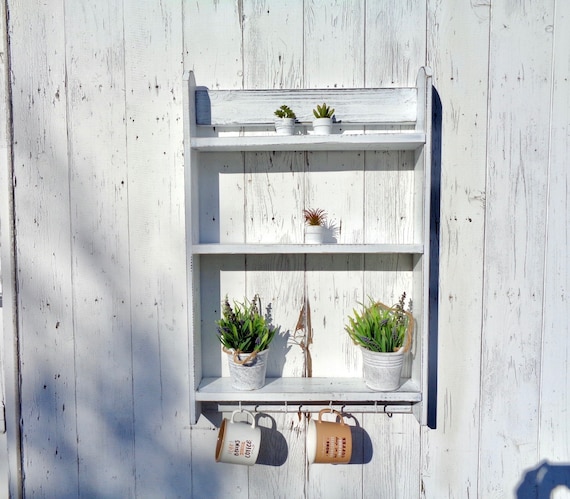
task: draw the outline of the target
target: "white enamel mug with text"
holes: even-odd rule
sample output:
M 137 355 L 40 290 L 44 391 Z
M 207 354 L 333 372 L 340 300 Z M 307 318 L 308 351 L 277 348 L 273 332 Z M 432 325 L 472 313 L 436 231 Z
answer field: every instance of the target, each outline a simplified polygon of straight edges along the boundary
M 216 462 L 220 462 L 249 465 L 254 465 L 257 459 L 260 447 L 261 439 L 261 429 L 257 427 L 254 415 L 250 412 L 246 410 L 234 410 L 229 421 L 224 417 L 218 433 L 215 458 Z M 234 420 L 236 415 L 241 412 L 245 413 L 251 417 L 252 423 Z

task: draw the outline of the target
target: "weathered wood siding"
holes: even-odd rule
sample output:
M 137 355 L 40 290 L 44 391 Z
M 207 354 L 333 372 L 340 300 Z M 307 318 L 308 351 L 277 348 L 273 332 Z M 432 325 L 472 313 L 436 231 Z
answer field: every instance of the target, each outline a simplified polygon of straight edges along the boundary
M 10 490 L 15 497 L 20 463 L 25 497 L 248 497 L 463 498 L 546 497 L 558 483 L 570 485 L 569 185 L 570 129 L 570 6 L 566 0 L 505 1 L 491 0 L 186 0 L 170 1 L 148 0 L 6 0 L 8 49 L 0 64 L 11 87 L 4 103 L 12 107 L 13 124 L 1 133 L 2 196 L 14 185 L 17 309 L 5 308 L 2 353 L 8 432 L 0 445 L 9 446 L 7 465 L 0 465 L 0 498 L 10 472 Z M 434 170 L 439 176 L 434 188 L 439 236 L 437 363 L 436 429 L 420 426 L 412 415 L 360 414 L 351 423 L 362 427 L 357 443 L 358 463 L 345 466 L 308 466 L 305 462 L 305 420 L 295 413 L 267 415 L 259 423 L 273 428 L 275 454 L 253 468 L 214 463 L 213 455 L 220 413 L 209 413 L 189 427 L 189 346 L 187 318 L 182 108 L 182 71 L 194 70 L 199 84 L 218 89 L 413 86 L 419 65 L 432 66 L 435 92 Z M 345 184 L 364 172 L 312 171 L 299 183 L 302 155 L 282 154 L 269 173 L 272 189 L 254 173 L 265 164 L 264 153 L 247 153 L 247 171 L 235 185 L 235 200 L 219 209 L 236 210 L 235 225 L 213 228 L 230 241 L 237 231 L 264 238 L 248 220 L 268 216 L 264 204 L 276 211 L 300 193 L 317 204 L 326 201 L 337 216 L 359 209 L 363 199 L 343 196 Z M 243 273 L 244 257 L 237 257 L 223 283 L 238 295 L 255 290 L 299 310 L 301 256 L 260 257 L 258 272 Z M 341 287 L 340 298 L 354 292 L 343 280 L 353 264 L 339 261 L 333 272 L 321 272 L 318 261 L 310 262 L 305 285 L 311 294 Z M 331 295 L 314 314 L 314 321 L 343 321 L 350 304 Z M 5 245 L 11 245 L 9 201 L 1 200 L 3 288 L 11 267 Z M 387 161 L 404 174 L 409 153 L 387 153 Z M 220 154 L 220 168 L 240 170 L 231 154 Z M 258 196 L 257 204 L 239 207 L 244 190 Z M 369 169 L 367 181 L 383 186 L 382 171 Z M 376 161 L 347 152 L 344 162 Z M 332 179 L 327 193 L 317 188 L 326 174 Z M 396 289 L 401 279 L 397 272 L 384 285 Z M 13 374 L 15 344 L 19 358 L 19 377 Z M 15 450 L 21 428 L 22 463 Z M 363 237 L 357 226 L 347 239 Z M 300 371 L 300 358 L 287 368 Z M 270 273 L 275 266 L 288 272 Z M 19 385 L 20 401 L 13 400 Z

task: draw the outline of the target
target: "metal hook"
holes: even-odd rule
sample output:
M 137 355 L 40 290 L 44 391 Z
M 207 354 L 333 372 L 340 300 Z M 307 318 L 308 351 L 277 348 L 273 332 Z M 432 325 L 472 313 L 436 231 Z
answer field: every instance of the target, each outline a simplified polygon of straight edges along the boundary
M 288 404 L 286 400 L 284 404 L 285 406 L 285 414 L 288 414 Z
M 242 403 L 243 402 L 239 401 L 239 411 L 242 412 Z
M 388 412 L 387 409 L 387 405 L 385 405 L 384 408 L 384 413 L 390 418 L 392 418 L 393 414 L 392 412 Z
M 330 411 L 331 413 L 333 412 L 332 401 L 330 401 L 329 406 Z
M 378 401 L 375 401 L 374 406 L 376 415 L 378 412 Z

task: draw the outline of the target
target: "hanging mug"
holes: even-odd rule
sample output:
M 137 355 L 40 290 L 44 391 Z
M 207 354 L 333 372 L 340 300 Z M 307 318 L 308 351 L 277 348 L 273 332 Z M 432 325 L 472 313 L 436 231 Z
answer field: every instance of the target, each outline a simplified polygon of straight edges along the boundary
M 324 409 L 319 412 L 318 422 L 311 418 L 307 432 L 307 456 L 310 463 L 327 463 L 346 464 L 350 462 L 352 453 L 352 436 L 350 426 L 344 423 L 341 412 L 329 409 Z M 322 417 L 324 413 L 334 413 L 341 422 L 331 421 L 322 421 Z
M 237 409 L 232 414 L 229 422 L 225 417 L 221 424 L 218 434 L 215 457 L 217 462 L 221 462 L 237 464 L 254 465 L 258 456 L 261 440 L 261 429 L 257 427 L 254 415 L 250 411 Z M 253 419 L 251 424 L 240 421 L 234 421 L 235 415 L 243 411 Z

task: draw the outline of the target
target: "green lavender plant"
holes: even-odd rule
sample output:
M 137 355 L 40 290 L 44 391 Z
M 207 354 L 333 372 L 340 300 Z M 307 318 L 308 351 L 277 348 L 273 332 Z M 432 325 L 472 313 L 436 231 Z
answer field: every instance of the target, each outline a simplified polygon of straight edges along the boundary
M 266 350 L 274 337 L 276 330 L 271 323 L 271 306 L 267 305 L 265 315 L 260 314 L 261 306 L 260 296 L 256 294 L 252 301 L 246 300 L 242 303 L 234 301 L 233 308 L 230 304 L 227 295 L 222 303 L 222 316 L 220 320 L 216 321 L 218 338 L 222 345 L 228 350 L 233 350 L 239 353 L 250 353 L 254 351 L 261 351 Z
M 371 299 L 368 306 L 362 305 L 362 311 L 353 310 L 353 316 L 349 317 L 348 322 L 345 329 L 354 343 L 374 352 L 395 352 L 404 346 L 408 347 L 411 340 L 411 331 L 413 327 L 413 318 L 411 314 L 411 302 L 409 302 L 407 311 L 404 305 L 406 294 L 404 291 L 396 305 L 389 307 Z

